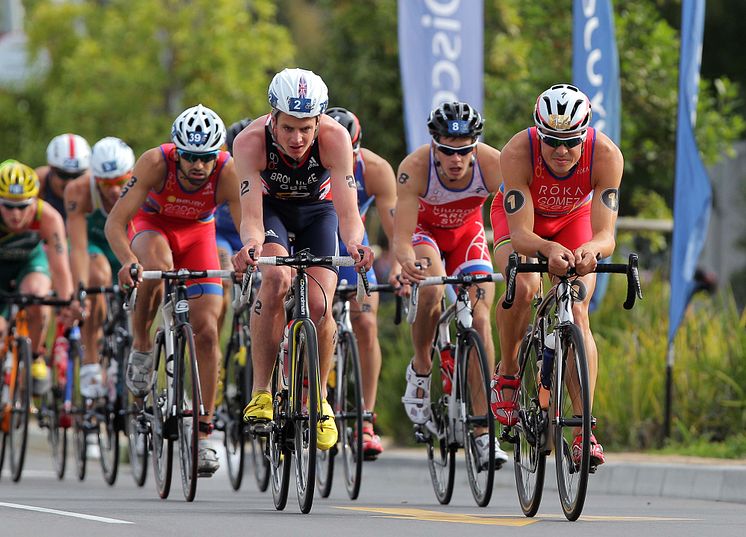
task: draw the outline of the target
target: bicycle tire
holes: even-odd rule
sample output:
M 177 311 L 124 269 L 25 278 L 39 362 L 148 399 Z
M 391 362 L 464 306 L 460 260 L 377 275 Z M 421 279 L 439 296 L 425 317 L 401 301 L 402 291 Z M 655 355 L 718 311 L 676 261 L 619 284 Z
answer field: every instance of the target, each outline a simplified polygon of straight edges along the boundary
M 59 480 L 64 479 L 66 468 L 68 439 L 67 436 L 68 424 L 63 424 L 62 420 L 69 420 L 69 416 L 63 413 L 63 401 L 58 386 L 59 381 L 55 377 L 55 367 L 53 367 L 52 379 L 52 389 L 48 392 L 49 404 L 47 407 L 49 428 L 48 427 L 47 439 L 52 452 L 52 463 L 55 474 Z
M 168 403 L 168 393 L 170 378 L 173 374 L 168 372 L 167 367 L 168 358 L 166 354 L 165 339 L 162 329 L 158 329 L 155 339 L 154 360 L 155 381 L 151 389 L 149 404 L 152 408 L 151 431 L 152 459 L 157 492 L 162 499 L 166 499 L 170 492 L 173 468 L 173 437 L 167 429 Z
M 343 331 L 340 336 L 339 344 L 343 362 L 341 369 L 337 371 L 337 383 L 339 390 L 339 402 L 341 413 L 337 419 L 337 427 L 340 434 L 341 453 L 345 478 L 345 484 L 348 496 L 352 501 L 358 498 L 361 486 L 363 463 L 363 411 L 362 380 L 361 376 L 359 352 L 356 339 L 353 333 L 349 331 Z
M 177 341 L 177 346 L 179 353 L 175 358 L 176 394 L 177 424 L 182 485 L 183 494 L 187 502 L 193 501 L 196 495 L 198 472 L 198 464 L 199 422 L 201 403 L 196 347 L 192 327 L 188 324 L 182 324 Z
M 431 420 L 432 428 L 429 432 L 429 438 L 427 447 L 428 467 L 434 491 L 439 503 L 443 505 L 449 504 L 453 493 L 455 474 L 455 455 L 457 447 L 449 443 L 450 427 L 448 413 L 448 401 L 450 394 L 444 393 L 440 379 L 436 377 L 431 383 Z M 440 354 L 435 343 L 431 349 L 432 371 L 440 371 Z
M 87 449 L 86 438 L 87 434 L 85 414 L 86 414 L 86 404 L 80 392 L 79 377 L 80 362 L 82 357 L 82 352 L 80 341 L 71 339 L 69 343 L 68 366 L 68 374 L 72 374 L 72 387 L 73 441 L 74 455 L 76 466 L 76 474 L 79 481 L 84 481 L 87 469 Z
M 459 371 L 460 391 L 459 396 L 461 400 L 459 408 L 465 410 L 465 415 L 460 413 L 467 477 L 473 497 L 478 506 L 484 507 L 489 504 L 493 491 L 495 467 L 495 424 L 489 404 L 490 382 L 491 378 L 486 359 L 486 354 L 481 337 L 472 327 L 464 330 L 460 337 L 459 351 L 460 356 Z M 488 435 L 490 441 L 488 451 L 489 455 L 486 468 L 480 465 L 478 448 L 476 444 L 477 432 Z
M 128 441 L 128 449 L 130 465 L 130 472 L 136 485 L 140 487 L 144 486 L 147 478 L 148 450 L 148 443 L 147 424 L 138 405 L 138 401 L 127 389 L 127 400 L 125 428 Z
M 248 349 L 241 345 L 239 331 L 243 330 L 241 316 L 234 315 L 231 326 L 231 332 L 224 355 L 224 369 L 223 393 L 219 414 L 224 424 L 224 430 L 223 441 L 226 455 L 227 471 L 232 488 L 236 491 L 240 489 L 243 477 L 245 461 L 245 450 L 246 438 L 243 431 L 243 402 L 248 401 L 251 395 L 250 388 L 247 394 L 244 382 L 245 373 L 241 361 L 247 362 Z
M 291 346 L 289 354 L 291 358 L 291 387 L 292 391 L 291 402 L 291 411 L 293 423 L 296 475 L 296 487 L 299 506 L 303 514 L 309 513 L 312 507 L 315 484 L 317 441 L 317 425 L 319 418 L 321 402 L 320 392 L 318 347 L 316 329 L 310 320 L 305 319 L 295 322 L 291 327 Z M 307 394 L 304 402 L 304 390 Z M 303 386 L 306 379 L 308 386 Z
M 560 502 L 567 519 L 571 521 L 577 520 L 581 513 L 585 502 L 590 466 L 590 447 L 591 421 L 589 379 L 583 337 L 578 327 L 572 323 L 561 327 L 559 340 L 560 352 L 555 358 L 555 374 L 552 387 L 557 386 L 561 391 L 554 400 L 560 407 L 556 410 L 558 418 L 555 428 L 555 461 Z M 578 383 L 580 401 L 582 408 L 582 416 L 578 418 L 574 416 L 568 385 L 573 380 Z M 573 463 L 573 442 L 577 426 L 582 435 L 580 465 Z M 568 365 L 571 359 L 577 376 L 571 378 L 572 372 Z M 557 366 L 564 361 L 564 367 Z
M 316 471 L 316 479 L 319 495 L 323 498 L 329 497 L 332 489 L 336 456 L 338 452 L 336 445 L 325 451 L 317 450 L 316 459 L 317 468 Z M 331 386 L 327 381 L 327 400 L 337 414 L 338 405 L 338 399 L 335 386 Z M 338 348 L 336 352 L 340 352 Z
M 7 434 L 4 432 L 0 432 L 0 476 L 2 475 L 2 471 L 4 464 L 6 448 L 7 440 Z
M 514 470 L 519 503 L 525 516 L 532 517 L 537 513 L 542 499 L 546 465 L 547 452 L 545 447 L 548 431 L 548 420 L 547 411 L 540 409 L 538 387 L 538 360 L 542 359 L 540 341 L 534 337 L 533 328 L 529 327 L 528 333 L 524 336 L 519 351 L 519 362 L 521 385 L 519 399 L 519 423 L 514 427 L 518 437 L 514 445 Z
M 20 480 L 24 466 L 28 437 L 28 431 L 30 412 L 32 382 L 31 369 L 32 353 L 29 339 L 25 337 L 17 337 L 15 341 L 15 357 L 17 367 L 16 371 L 15 386 L 11 398 L 11 410 L 9 434 L 10 439 L 9 452 L 10 458 L 9 463 L 12 481 L 16 482 Z
M 114 485 L 117 479 L 119 464 L 119 453 L 120 449 L 118 424 L 121 405 L 121 399 L 116 395 L 113 401 L 109 399 L 108 393 L 96 412 L 104 418 L 100 420 L 97 435 L 100 454 L 100 463 L 104 480 L 109 485 Z M 108 372 L 113 358 L 111 354 L 112 348 L 105 342 L 101 362 L 102 371 Z
M 266 445 L 267 453 L 267 459 L 270 464 L 270 481 L 274 506 L 276 510 L 282 510 L 286 507 L 289 490 L 289 484 L 292 461 L 292 453 L 288 447 L 286 439 L 291 426 L 289 422 L 289 410 L 288 393 L 280 378 L 282 374 L 280 371 L 283 367 L 282 362 L 278 359 L 273 370 L 271 387 L 273 396 L 273 420 Z

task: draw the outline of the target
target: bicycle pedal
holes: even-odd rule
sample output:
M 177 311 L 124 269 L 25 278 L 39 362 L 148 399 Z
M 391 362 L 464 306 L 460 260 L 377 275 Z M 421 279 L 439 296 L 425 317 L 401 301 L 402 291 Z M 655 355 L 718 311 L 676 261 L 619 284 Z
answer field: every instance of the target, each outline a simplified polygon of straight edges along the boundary
M 268 436 L 272 430 L 273 422 L 264 420 L 266 421 L 257 421 L 249 424 L 248 427 L 251 434 L 262 436 Z

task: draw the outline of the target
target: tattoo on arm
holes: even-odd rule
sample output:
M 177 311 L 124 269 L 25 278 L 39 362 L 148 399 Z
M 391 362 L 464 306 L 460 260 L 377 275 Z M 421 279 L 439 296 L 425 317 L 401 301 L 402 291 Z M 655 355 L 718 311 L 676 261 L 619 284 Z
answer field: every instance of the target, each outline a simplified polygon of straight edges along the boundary
M 391 208 L 389 211 L 391 216 L 394 217 L 395 215 L 395 208 Z
M 250 184 L 249 180 L 245 180 L 241 182 L 240 189 L 240 195 L 242 196 L 248 194 L 250 190 Z
M 520 210 L 525 204 L 525 199 L 523 193 L 518 190 L 510 190 L 505 194 L 503 203 L 504 209 L 507 214 L 513 214 Z
M 347 177 L 346 175 L 346 180 L 348 187 L 352 189 L 356 189 L 357 187 L 356 182 L 353 175 L 348 175 Z
M 73 200 L 72 200 L 70 201 L 69 201 L 66 207 L 66 211 L 69 212 L 75 212 L 77 208 L 77 201 Z
M 257 299 L 255 303 L 254 309 L 254 313 L 257 315 L 261 315 L 262 304 L 261 300 Z
M 398 178 L 398 183 L 403 185 L 407 183 L 409 179 L 410 178 L 408 174 L 404 173 L 401 173 Z
M 133 176 L 127 183 L 123 188 L 120 195 L 120 199 L 124 197 L 131 188 L 135 185 L 137 181 L 137 177 Z
M 57 254 L 62 255 L 64 252 L 63 245 L 60 237 L 58 233 L 55 232 L 53 235 L 53 245 L 52 245 L 54 249 Z
M 606 206 L 612 211 L 617 213 L 619 206 L 618 189 L 614 188 L 604 190 L 601 194 L 601 200 L 605 206 Z

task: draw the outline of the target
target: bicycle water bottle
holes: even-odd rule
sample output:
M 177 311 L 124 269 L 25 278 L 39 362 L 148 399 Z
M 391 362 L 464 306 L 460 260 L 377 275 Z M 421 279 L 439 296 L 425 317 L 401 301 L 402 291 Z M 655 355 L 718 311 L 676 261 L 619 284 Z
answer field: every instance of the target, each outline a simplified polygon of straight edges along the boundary
M 451 393 L 454 369 L 454 351 L 452 346 L 450 343 L 446 343 L 440 350 L 440 368 L 443 392 L 447 394 Z
M 556 339 L 554 333 L 550 333 L 545 336 L 544 347 L 542 355 L 539 388 L 539 403 L 541 408 L 545 409 L 549 407 L 550 391 L 551 387 L 552 375 L 555 353 L 555 343 Z
M 56 337 L 53 346 L 53 363 L 56 373 L 57 382 L 59 386 L 64 386 L 66 378 L 68 362 L 69 344 L 68 340 L 64 335 L 64 326 L 58 321 L 56 331 Z
M 118 371 L 118 367 L 119 365 L 117 359 L 112 359 L 106 371 L 107 377 L 108 393 L 109 401 L 115 401 L 117 393 Z
M 4 380 L 2 388 L 1 400 L 3 404 L 9 402 L 9 392 L 10 380 L 11 372 L 13 364 L 13 354 L 9 349 L 5 357 L 3 367 L 3 372 Z

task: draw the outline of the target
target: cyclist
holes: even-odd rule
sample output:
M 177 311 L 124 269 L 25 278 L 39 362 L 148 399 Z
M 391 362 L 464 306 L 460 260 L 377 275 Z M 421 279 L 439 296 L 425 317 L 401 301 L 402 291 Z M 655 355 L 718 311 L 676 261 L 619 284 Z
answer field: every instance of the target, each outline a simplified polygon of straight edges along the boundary
M 131 177 L 135 159 L 134 151 L 120 138 L 107 137 L 98 141 L 93 147 L 91 161 L 91 172 L 70 182 L 65 189 L 64 195 L 70 246 L 70 260 L 74 282 L 85 286 L 108 286 L 113 282 L 112 274 L 118 272 L 120 265 L 104 234 L 104 226 L 108 215 L 121 193 L 122 188 Z M 80 392 L 84 397 L 93 398 L 105 396 L 102 372 L 97 351 L 105 315 L 105 300 L 103 295 L 96 295 L 89 298 L 91 306 L 89 314 L 81 329 L 84 348 L 83 362 L 80 368 Z
M 335 107 L 327 110 L 326 113 L 346 128 L 350 134 L 353 147 L 354 165 L 354 176 L 356 181 L 358 209 L 364 222 L 368 208 L 375 202 L 381 224 L 390 243 L 393 239 L 393 213 L 396 201 L 396 183 L 393 169 L 389 163 L 371 150 L 361 147 L 362 130 L 357 116 L 345 108 Z M 359 305 L 354 297 L 350 301 L 350 318 L 359 348 L 364 406 L 366 413 L 375 417 L 374 411 L 381 364 L 381 352 L 378 336 L 377 314 L 379 302 L 378 295 L 374 294 Z M 365 460 L 374 460 L 384 451 L 381 441 L 374 429 L 374 419 L 369 422 L 367 418 L 363 423 L 363 452 Z M 350 267 L 340 267 L 339 278 L 353 284 L 356 280 L 356 272 Z M 390 271 L 392 284 L 398 286 L 394 275 L 399 274 L 398 262 Z M 375 272 L 371 268 L 366 275 L 372 284 L 377 283 Z M 364 244 L 368 244 L 367 232 L 364 238 Z M 340 244 L 340 251 L 344 251 L 344 244 Z
M 614 229 L 618 208 L 618 193 L 623 171 L 623 157 L 616 145 L 604 134 L 590 127 L 591 105 L 587 96 L 570 84 L 556 84 L 540 94 L 534 109 L 534 126 L 513 136 L 504 148 L 501 157 L 504 184 L 492 204 L 491 217 L 495 241 L 495 263 L 504 268 L 512 250 L 527 256 L 541 255 L 548 259 L 550 274 L 564 274 L 573 267 L 588 290 L 586 299 L 574 303 L 574 319 L 584 336 L 592 396 L 595 386 L 597 367 L 597 350 L 590 328 L 588 314 L 589 301 L 594 292 L 596 260 L 612 255 L 615 246 Z M 516 280 L 515 303 L 510 311 L 497 307 L 496 319 L 499 331 L 502 358 L 492 382 L 492 409 L 500 423 L 508 426 L 517 422 L 519 386 L 517 352 L 530 317 L 530 301 L 538 289 L 539 275 L 521 274 Z M 604 463 L 603 447 L 591 436 L 592 465 Z M 578 435 L 573 446 L 573 457 L 579 461 L 581 439 Z
M 136 265 L 138 271 L 183 268 L 198 270 L 219 269 L 215 236 L 214 215 L 216 205 L 227 201 L 236 222 L 240 222 L 240 207 L 238 197 L 238 181 L 232 159 L 228 153 L 220 150 L 225 140 L 225 127 L 219 116 L 212 110 L 199 104 L 184 111 L 174 121 L 171 132 L 172 142 L 146 151 L 136 162 L 132 176 L 106 221 L 106 236 L 122 267 L 117 275 L 122 286 L 135 285 L 129 271 L 132 264 Z M 209 278 L 188 282 L 188 294 L 194 301 L 189 318 L 194 330 L 203 402 L 207 415 L 199 422 L 198 471 L 201 476 L 212 475 L 220 465 L 208 439 L 210 432 L 218 376 L 219 358 L 217 322 L 222 302 L 222 280 Z M 152 355 L 152 343 L 148 329 L 156 313 L 163 290 L 159 282 L 147 281 L 139 283 L 140 289 L 133 315 L 133 345 L 126 370 L 126 384 L 135 397 L 144 397 L 152 386 L 154 359 Z
M 6 160 L 0 166 L 0 292 L 10 292 L 14 281 L 19 292 L 41 296 L 47 295 L 52 288 L 60 298 L 71 298 L 73 293 L 72 279 L 67 251 L 65 228 L 61 215 L 50 205 L 39 199 L 39 181 L 36 172 L 31 168 L 15 160 Z M 29 329 L 34 359 L 32 367 L 33 393 L 39 396 L 50 387 L 50 379 L 44 357 L 44 332 L 49 314 L 49 306 L 33 306 L 28 308 Z M 67 327 L 77 314 L 77 307 L 62 308 L 60 318 Z M 5 333 L 7 325 L 8 306 L 0 308 L 0 333 Z
M 47 165 L 37 168 L 36 172 L 40 180 L 40 190 L 42 199 L 54 207 L 66 221 L 66 213 L 64 201 L 64 191 L 66 186 L 70 181 L 79 177 L 87 172 L 90 166 L 91 150 L 87 141 L 77 134 L 68 133 L 55 136 L 47 146 Z
M 493 273 L 482 217 L 482 207 L 489 194 L 497 190 L 500 183 L 500 151 L 477 140 L 483 131 L 484 122 L 479 112 L 466 102 L 446 102 L 431 111 L 428 121 L 431 143 L 420 147 L 403 160 L 398 169 L 397 201 L 394 222 L 394 251 L 402 269 L 402 276 L 413 284 L 429 276 Z M 442 286 L 427 286 L 420 290 L 417 318 L 412 327 L 414 356 L 406 371 L 407 386 L 403 400 L 407 415 L 414 424 L 425 424 L 430 418 L 430 348 L 440 312 L 440 303 L 444 290 Z M 483 284 L 470 289 L 473 312 L 473 325 L 482 338 L 490 370 L 494 363 L 494 349 L 490 319 L 490 309 L 494 296 L 494 285 Z M 488 463 L 489 440 L 486 431 L 476 439 L 480 452 L 480 464 Z M 498 466 L 507 461 L 507 455 L 496 444 L 495 451 Z
M 289 255 L 288 233 L 295 233 L 295 250 L 307 249 L 318 256 L 339 255 L 337 233 L 338 226 L 347 251 L 356 261 L 356 268 L 370 269 L 374 258 L 370 248 L 363 244 L 364 228 L 356 206 L 352 146 L 346 129 L 324 113 L 328 102 L 328 88 L 321 77 L 310 71 L 296 68 L 283 70 L 275 75 L 269 86 L 268 95 L 271 112 L 257 119 L 236 137 L 234 147 L 238 171 L 242 179 L 241 188 L 242 219 L 240 231 L 244 245 L 233 258 L 235 269 L 242 270 L 256 261 L 249 255 Z M 251 321 L 254 384 L 252 398 L 245 410 L 244 419 L 251 421 L 272 419 L 272 398 L 269 393 L 271 372 L 284 324 L 283 298 L 291 283 L 291 270 L 287 267 L 263 266 L 261 284 Z M 332 363 L 334 324 L 329 308 L 337 283 L 336 271 L 321 267 L 310 267 L 308 274 L 317 285 L 309 286 L 310 312 L 318 331 L 320 373 L 322 392 L 321 416 L 317 428 L 317 447 L 326 451 L 337 443 L 337 434 L 333 411 L 326 399 L 326 381 Z

